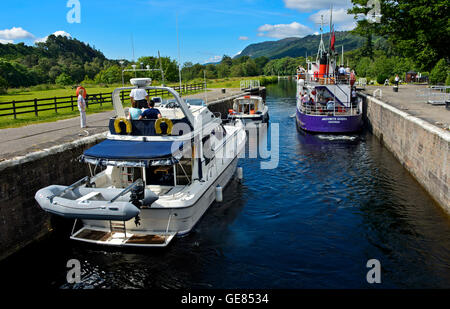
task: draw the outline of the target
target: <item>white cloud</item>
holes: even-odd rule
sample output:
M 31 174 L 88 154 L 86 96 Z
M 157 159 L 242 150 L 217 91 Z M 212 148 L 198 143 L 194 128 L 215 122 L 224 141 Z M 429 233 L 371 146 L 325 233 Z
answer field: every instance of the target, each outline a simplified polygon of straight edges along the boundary
M 234 55 L 232 56 L 235 57 L 241 54 L 242 52 L 242 50 L 238 52 Z
M 280 39 L 290 37 L 303 37 L 312 33 L 312 30 L 308 27 L 296 22 L 289 24 L 282 24 L 272 25 L 266 24 L 258 28 L 258 36 L 262 36 Z
M 68 33 L 64 31 L 60 30 L 61 31 L 57 31 L 53 33 L 53 35 L 58 36 L 63 36 L 69 38 L 73 37 Z M 48 37 L 49 36 L 47 36 L 43 38 L 37 39 L 34 41 L 35 43 L 42 42 L 46 42 L 46 41 Z
M 2 39 L 2 42 L 13 43 L 13 40 L 18 39 L 33 39 L 34 35 L 20 27 L 14 27 L 10 29 L 8 29 L 0 30 L 0 39 Z
M 356 26 L 356 22 L 353 14 L 347 14 L 347 8 L 340 8 L 342 9 L 333 10 L 333 14 L 332 16 L 334 25 L 336 25 L 335 30 L 339 30 L 341 31 L 354 29 Z M 322 23 L 321 22 L 321 16 L 323 16 L 325 24 L 329 25 L 330 15 L 330 9 L 325 9 L 317 12 L 311 15 L 309 19 L 318 24 Z
M 246 36 L 241 36 L 240 35 L 239 40 L 247 40 L 250 38 Z
M 213 63 L 220 62 L 222 58 L 222 56 L 215 55 L 217 56 L 214 56 L 205 61 L 204 63 Z
M 330 9 L 331 5 L 335 8 L 350 7 L 352 1 L 348 0 L 283 0 L 285 4 L 286 8 L 294 9 L 303 12 L 309 12 L 315 10 L 326 9 Z
M 11 40 L 0 39 L 0 44 L 5 44 L 12 43 L 15 41 Z

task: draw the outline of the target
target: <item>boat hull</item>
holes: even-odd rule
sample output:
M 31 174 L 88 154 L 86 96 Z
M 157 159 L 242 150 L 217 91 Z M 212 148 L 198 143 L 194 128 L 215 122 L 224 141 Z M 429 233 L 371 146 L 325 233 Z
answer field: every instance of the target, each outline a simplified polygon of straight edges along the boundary
M 348 133 L 357 132 L 361 130 L 363 126 L 362 114 L 354 115 L 338 115 L 334 116 L 322 115 L 317 116 L 304 114 L 297 110 L 296 114 L 296 118 L 297 128 L 305 131 L 317 133 Z
M 246 125 L 250 123 L 258 124 L 263 123 L 268 123 L 269 121 L 269 116 L 268 112 L 265 112 L 265 113 L 258 115 L 244 115 L 232 116 L 228 116 L 228 119 L 232 121 L 233 120 L 239 119 L 240 120 Z
M 225 187 L 230 181 L 235 173 L 238 162 L 238 157 L 235 157 L 216 180 L 210 183 L 208 187 L 193 205 L 188 206 L 141 209 L 140 216 L 140 224 L 136 225 L 135 221 L 131 220 L 124 222 L 126 231 L 126 237 L 130 238 L 135 235 L 154 235 L 160 237 L 165 240 L 158 244 L 143 244 L 128 242 L 121 235 L 122 241 L 115 241 L 110 237 L 110 241 L 94 240 L 77 237 L 85 230 L 108 233 L 110 229 L 110 222 L 102 220 L 82 220 L 83 226 L 78 232 L 71 236 L 71 239 L 95 244 L 115 246 L 130 246 L 163 247 L 167 245 L 174 236 L 181 236 L 190 232 L 215 200 L 215 188 L 218 186 Z
M 201 181 L 196 180 L 187 187 L 180 188 L 174 187 L 174 193 L 165 193 L 149 206 L 140 208 L 138 220 L 130 220 L 123 222 L 112 222 L 104 220 L 82 220 L 83 227 L 72 235 L 70 239 L 103 245 L 122 246 L 137 246 L 156 247 L 166 246 L 175 235 L 181 236 L 190 232 L 210 206 L 216 200 L 216 190 L 217 186 L 224 188 L 234 176 L 240 155 L 244 151 L 246 142 L 246 134 L 241 123 L 234 133 L 228 137 L 227 141 L 216 149 L 216 155 L 214 164 L 209 164 L 204 168 Z M 157 243 L 150 243 L 153 241 L 152 237 L 157 238 Z M 114 229 L 114 225 L 119 226 L 120 230 Z M 138 241 L 145 238 L 145 243 Z

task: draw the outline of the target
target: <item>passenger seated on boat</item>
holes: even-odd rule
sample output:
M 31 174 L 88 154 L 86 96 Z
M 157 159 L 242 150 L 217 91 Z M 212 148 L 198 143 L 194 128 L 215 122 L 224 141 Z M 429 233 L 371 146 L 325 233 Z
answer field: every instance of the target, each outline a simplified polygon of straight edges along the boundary
M 331 100 L 329 100 L 326 105 L 328 111 L 334 111 L 335 106 L 335 102 Z
M 129 110 L 128 120 L 138 120 L 141 114 L 142 114 L 142 110 L 138 108 L 137 107 L 137 102 L 135 101 L 132 102 L 132 106 Z
M 157 119 L 162 117 L 160 111 L 154 107 L 155 104 L 153 100 L 150 100 L 149 105 L 148 103 L 149 108 L 143 111 L 141 115 L 140 115 L 138 119 L 140 120 L 145 119 Z

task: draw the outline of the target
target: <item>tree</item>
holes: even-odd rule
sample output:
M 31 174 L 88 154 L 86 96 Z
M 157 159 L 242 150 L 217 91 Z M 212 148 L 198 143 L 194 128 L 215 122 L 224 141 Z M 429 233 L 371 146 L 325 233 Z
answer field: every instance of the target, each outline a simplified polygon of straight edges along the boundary
M 121 82 L 122 76 L 122 71 L 120 67 L 116 65 L 113 65 L 99 72 L 95 77 L 94 81 L 97 83 L 116 83 Z
M 221 62 L 220 64 L 216 65 L 217 73 L 218 78 L 222 78 L 229 77 L 230 75 L 230 67 L 225 63 Z
M 221 63 L 227 65 L 229 67 L 231 67 L 233 65 L 233 61 L 232 58 L 226 55 L 224 55 L 221 61 Z
M 63 85 L 65 86 L 73 84 L 73 81 L 69 75 L 65 73 L 61 73 L 55 80 L 56 84 Z
M 431 84 L 434 84 L 445 83 L 447 78 L 448 78 L 450 72 L 449 67 L 445 59 L 441 59 L 436 65 L 430 73 L 429 80 Z
M 5 94 L 7 93 L 8 85 L 7 81 L 2 77 L 0 75 L 0 94 Z
M 399 53 L 404 56 L 413 58 L 424 69 L 431 69 L 438 60 L 442 58 L 448 58 L 450 54 L 450 30 L 450 18 L 450 8 L 449 1 L 435 0 L 430 1 L 420 0 L 403 0 L 399 1 L 385 0 L 379 0 L 381 17 L 379 22 L 370 22 L 365 19 L 359 20 L 355 32 L 360 33 L 373 33 L 383 36 L 393 43 Z M 369 0 L 352 0 L 353 7 L 348 11 L 356 16 L 360 14 L 367 15 L 374 8 L 367 6 Z
M 230 70 L 230 75 L 233 77 L 241 77 L 245 75 L 244 65 L 242 64 L 236 64 L 232 66 Z
M 259 72 L 258 68 L 254 60 L 250 58 L 251 59 L 248 59 L 244 65 L 245 76 L 257 76 Z

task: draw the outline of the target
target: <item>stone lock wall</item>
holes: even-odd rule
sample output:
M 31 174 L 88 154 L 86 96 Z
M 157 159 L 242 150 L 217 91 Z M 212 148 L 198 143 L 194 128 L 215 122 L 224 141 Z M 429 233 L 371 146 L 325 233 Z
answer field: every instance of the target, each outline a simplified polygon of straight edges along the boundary
M 391 151 L 402 164 L 443 208 L 450 215 L 450 132 L 441 129 L 423 120 L 406 113 L 379 100 L 364 94 L 360 94 L 364 99 L 364 109 L 365 121 L 372 133 L 379 138 L 382 143 Z
M 50 215 L 42 210 L 34 199 L 36 191 L 46 186 L 53 184 L 69 185 L 90 173 L 87 166 L 78 162 L 77 158 L 87 149 L 105 138 L 105 134 L 99 134 L 70 143 L 29 154 L 23 157 L 18 157 L 11 160 L 0 162 L 0 259 L 3 259 L 29 243 L 45 235 L 51 230 Z

